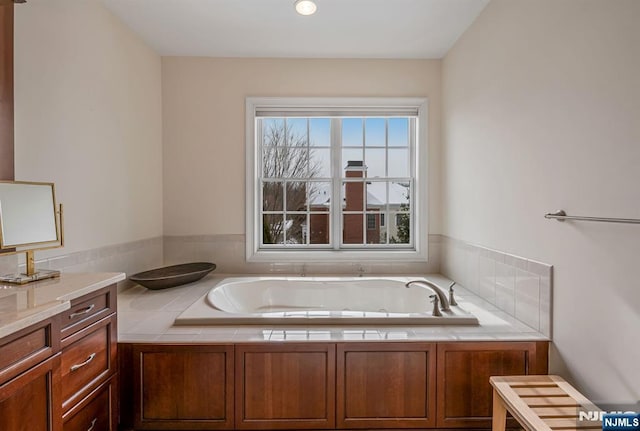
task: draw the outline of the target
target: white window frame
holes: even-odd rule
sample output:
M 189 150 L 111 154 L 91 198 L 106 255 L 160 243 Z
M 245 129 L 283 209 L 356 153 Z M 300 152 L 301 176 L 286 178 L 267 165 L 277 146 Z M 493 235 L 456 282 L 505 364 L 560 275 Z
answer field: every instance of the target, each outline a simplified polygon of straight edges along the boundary
M 294 97 L 290 98 L 270 97 L 246 97 L 246 259 L 250 262 L 335 262 L 348 260 L 355 262 L 426 262 L 428 257 L 428 133 L 428 100 L 424 98 L 352 98 Z M 410 110 L 417 110 L 416 131 L 416 141 L 411 156 L 412 170 L 414 175 L 413 212 L 413 249 L 407 249 L 290 249 L 266 249 L 260 248 L 261 239 L 259 201 L 260 192 L 259 183 L 259 154 L 261 142 L 256 134 L 257 111 L 268 110 L 283 113 L 301 111 L 330 112 L 334 115 L 346 115 L 364 111 L 368 112 L 379 111 L 381 116 L 395 111 Z M 336 210 L 332 215 L 332 230 L 340 225 L 335 223 Z M 338 153 L 333 157 L 341 157 Z

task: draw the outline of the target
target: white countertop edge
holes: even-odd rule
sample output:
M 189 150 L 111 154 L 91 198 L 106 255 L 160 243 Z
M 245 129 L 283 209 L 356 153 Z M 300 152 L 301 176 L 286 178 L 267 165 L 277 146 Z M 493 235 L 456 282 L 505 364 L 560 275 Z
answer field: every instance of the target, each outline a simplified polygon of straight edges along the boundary
M 84 295 L 98 290 L 126 279 L 126 275 L 123 273 L 98 273 L 95 275 L 103 275 L 109 277 L 73 291 L 59 297 L 57 299 L 61 301 L 71 301 Z
M 70 301 L 65 301 L 45 307 L 40 311 L 0 327 L 0 338 L 11 335 L 23 329 L 47 319 L 69 309 L 70 305 Z
M 66 310 L 70 309 L 71 301 L 82 296 L 126 279 L 126 274 L 118 272 L 119 273 L 94 273 L 97 277 L 101 276 L 106 277 L 97 281 L 60 296 L 56 298 L 57 304 L 54 300 L 49 304 L 42 305 L 40 310 L 34 310 L 33 313 L 23 317 L 19 317 L 12 322 L 0 326 L 0 339 L 9 336 L 23 329 L 54 316 Z M 68 275 L 73 276 L 73 272 Z M 63 279 L 65 274 L 63 273 Z

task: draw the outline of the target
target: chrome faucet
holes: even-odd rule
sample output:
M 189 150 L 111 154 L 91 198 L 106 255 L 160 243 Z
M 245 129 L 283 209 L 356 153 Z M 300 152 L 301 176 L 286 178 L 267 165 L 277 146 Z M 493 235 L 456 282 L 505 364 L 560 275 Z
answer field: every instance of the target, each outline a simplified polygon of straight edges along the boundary
M 439 287 L 433 283 L 426 280 L 411 280 L 405 284 L 405 288 L 410 288 L 413 284 L 417 284 L 423 287 L 426 287 L 432 290 L 437 296 L 439 300 L 441 307 L 441 311 L 450 311 L 450 304 L 445 294 L 441 291 Z

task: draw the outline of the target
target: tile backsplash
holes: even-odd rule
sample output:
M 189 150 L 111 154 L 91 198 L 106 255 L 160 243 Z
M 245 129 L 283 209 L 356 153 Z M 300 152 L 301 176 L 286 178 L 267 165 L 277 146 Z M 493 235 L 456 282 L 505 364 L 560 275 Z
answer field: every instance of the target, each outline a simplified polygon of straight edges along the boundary
M 441 246 L 440 273 L 462 285 L 498 308 L 545 335 L 551 337 L 551 313 L 552 265 L 547 264 L 461 241 L 442 235 Z
M 333 262 L 329 263 L 315 262 L 299 263 L 301 262 L 280 263 L 245 262 L 245 235 L 241 234 L 220 235 L 164 236 L 164 256 L 165 264 L 169 265 L 193 261 L 210 261 L 216 263 L 218 272 L 222 273 L 271 274 L 397 274 L 413 274 L 436 273 L 440 270 L 440 257 L 441 235 L 429 235 L 429 261 L 424 263 L 416 262 L 405 263 L 365 262 Z
M 66 272 L 124 272 L 128 275 L 161 266 L 163 265 L 163 237 L 158 237 L 112 245 L 65 254 L 58 254 L 64 252 L 64 248 L 53 251 L 35 252 L 36 268 L 43 269 L 58 270 Z M 5 274 L 25 271 L 24 254 L 5 256 L 0 257 L 0 273 Z M 118 285 L 122 288 L 126 288 L 132 283 L 127 281 Z

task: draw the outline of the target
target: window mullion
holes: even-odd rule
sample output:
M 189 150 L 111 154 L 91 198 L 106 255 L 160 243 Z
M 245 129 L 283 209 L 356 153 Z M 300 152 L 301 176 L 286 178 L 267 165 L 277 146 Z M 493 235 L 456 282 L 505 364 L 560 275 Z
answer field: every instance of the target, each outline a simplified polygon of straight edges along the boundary
M 331 165 L 332 187 L 332 196 L 330 202 L 330 215 L 331 219 L 330 228 L 330 232 L 331 242 L 333 249 L 338 250 L 341 244 L 342 224 L 342 207 L 341 184 L 341 179 L 342 175 L 341 170 L 341 120 L 338 118 L 331 118 Z

